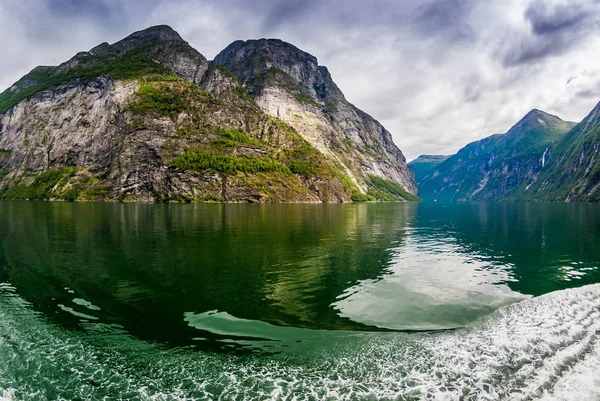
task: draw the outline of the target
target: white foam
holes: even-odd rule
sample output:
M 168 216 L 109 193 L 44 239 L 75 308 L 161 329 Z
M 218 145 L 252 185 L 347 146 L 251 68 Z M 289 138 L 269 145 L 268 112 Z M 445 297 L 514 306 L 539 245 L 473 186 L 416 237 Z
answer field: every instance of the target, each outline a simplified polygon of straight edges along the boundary
M 83 306 L 89 309 L 94 311 L 98 311 L 101 310 L 100 307 L 99 307 L 84 299 L 80 298 L 75 298 L 71 301 L 74 303 L 78 305 Z
M 48 323 L 17 296 L 3 297 L 0 289 L 0 394 L 7 400 L 43 399 L 53 393 L 58 398 L 100 399 L 107 397 L 134 399 L 296 399 L 391 399 L 464 400 L 590 400 L 600 398 L 600 383 L 597 372 L 600 367 L 600 353 L 597 335 L 600 331 L 600 284 L 556 292 L 505 307 L 465 329 L 439 333 L 373 333 L 316 340 L 287 354 L 238 356 L 190 350 L 169 350 L 135 340 L 117 342 L 114 336 L 97 338 Z
M 80 318 L 91 320 L 98 320 L 98 318 L 90 315 L 75 311 L 72 307 L 68 307 L 62 304 L 58 304 L 57 306 L 62 310 Z
M 15 391 L 14 389 L 9 389 L 3 390 L 5 389 L 0 388 L 0 401 L 12 401 L 14 400 L 13 396 Z
M 551 390 L 547 391 L 543 391 L 543 395 L 539 399 L 546 401 L 562 400 L 575 401 L 596 401 L 600 399 L 600 347 L 595 343 L 593 351 L 581 361 L 572 367 L 567 374 L 559 378 Z

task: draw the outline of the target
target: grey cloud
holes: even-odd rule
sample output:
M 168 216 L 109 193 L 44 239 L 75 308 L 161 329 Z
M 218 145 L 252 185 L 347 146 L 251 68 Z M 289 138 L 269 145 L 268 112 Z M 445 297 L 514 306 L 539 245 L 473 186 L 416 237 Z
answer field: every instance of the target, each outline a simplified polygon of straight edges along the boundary
M 285 25 L 287 22 L 297 20 L 304 17 L 308 14 L 317 11 L 314 9 L 323 3 L 318 0 L 287 0 L 289 1 L 276 2 L 274 6 L 267 10 L 262 26 L 265 32 L 270 32 L 282 25 Z
M 571 46 L 572 42 L 565 38 L 557 38 L 557 40 L 548 39 L 531 41 L 532 40 L 522 40 L 512 45 L 505 56 L 503 62 L 505 67 L 512 67 L 536 62 L 550 56 L 560 55 L 566 53 Z
M 88 0 L 48 0 L 47 4 L 47 8 L 49 12 L 56 14 L 62 17 L 76 16 L 77 17 L 85 15 L 92 16 L 97 19 L 102 19 L 109 18 L 118 13 L 121 8 L 119 4 L 111 4 L 104 0 L 96 0 L 92 1 Z
M 475 84 L 470 84 L 465 86 L 463 91 L 464 97 L 464 101 L 469 103 L 476 102 L 480 97 L 482 95 L 483 89 L 482 87 Z
M 600 43 L 599 16 L 600 0 L 432 0 L 371 0 L 165 0 L 1 0 L 0 5 L 0 24 L 9 34 L 0 44 L 0 91 L 39 64 L 57 64 L 104 41 L 114 42 L 134 31 L 151 25 L 169 24 L 206 57 L 211 58 L 235 39 L 276 37 L 292 43 L 315 56 L 327 67 L 349 101 L 381 121 L 410 160 L 422 153 L 452 153 L 469 142 L 495 132 L 504 132 L 530 109 L 539 108 L 572 120 L 581 119 L 600 98 L 600 93 L 594 92 L 600 72 L 597 57 L 581 49 Z M 576 81 L 563 90 L 566 80 L 574 77 Z M 515 12 L 520 13 L 523 18 L 515 18 Z
M 353 32 L 368 32 L 374 29 L 384 30 L 391 35 L 400 36 L 408 29 L 424 37 L 439 35 L 438 39 L 448 41 L 474 38 L 475 34 L 468 24 L 469 11 L 478 3 L 473 0 L 428 0 L 421 2 L 415 2 L 408 0 L 373 0 L 368 3 L 360 0 L 331 1 L 315 0 L 290 0 L 274 2 L 269 0 L 241 1 L 226 0 L 225 4 L 236 12 L 260 20 L 261 34 L 268 34 L 280 31 L 290 31 L 305 37 L 327 31 L 342 34 Z
M 575 93 L 575 96 L 578 97 L 586 99 L 600 99 L 600 83 L 598 83 L 592 88 L 588 89 L 579 91 Z
M 600 1 L 585 2 L 578 2 L 572 1 L 568 4 L 550 4 L 546 1 L 536 0 L 529 5 L 524 15 L 531 28 L 532 35 L 518 38 L 508 49 L 503 60 L 505 66 L 512 67 L 519 65 L 535 63 L 548 57 L 566 54 L 572 49 L 578 46 L 580 40 L 592 31 L 600 27 Z
M 555 35 L 562 32 L 579 28 L 587 22 L 591 17 L 588 10 L 580 4 L 569 5 L 565 4 L 560 4 L 553 7 L 547 3 L 538 0 L 531 4 L 525 13 L 525 18 L 530 22 L 533 32 L 537 35 Z
M 433 0 L 418 7 L 412 22 L 422 35 L 429 36 L 436 34 L 442 34 L 447 35 L 445 40 L 469 40 L 474 39 L 475 33 L 468 24 L 468 16 L 475 4 L 472 0 Z

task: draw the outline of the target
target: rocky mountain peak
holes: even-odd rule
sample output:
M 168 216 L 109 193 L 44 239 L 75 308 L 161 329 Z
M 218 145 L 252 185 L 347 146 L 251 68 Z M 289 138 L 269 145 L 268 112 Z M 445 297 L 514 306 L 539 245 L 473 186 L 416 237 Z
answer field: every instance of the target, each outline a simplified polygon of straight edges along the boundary
M 531 110 L 525 115 L 525 117 L 532 116 L 542 116 L 549 115 L 549 114 L 541 110 L 535 108 Z
M 398 184 L 410 194 L 416 194 L 416 185 L 402 153 L 393 142 L 391 134 L 374 119 L 348 102 L 333 80 L 327 68 L 318 64 L 317 58 L 293 45 L 278 39 L 260 39 L 234 42 L 215 57 L 212 64 L 223 66 L 233 73 L 249 94 L 265 112 L 289 124 L 316 148 L 337 160 L 356 185 L 365 193 L 373 183 L 372 177 L 382 178 Z M 352 144 L 351 148 L 344 144 Z
M 598 172 L 600 168 L 598 142 L 598 132 L 600 132 L 600 103 L 557 144 L 551 158 L 546 161 L 544 170 L 537 180 L 533 182 L 529 190 L 521 194 L 521 199 L 533 199 L 571 201 L 600 201 L 600 185 Z
M 316 101 L 323 101 L 327 98 L 343 99 L 343 95 L 332 79 L 326 67 L 318 65 L 317 58 L 291 44 L 278 39 L 260 39 L 256 40 L 238 41 L 232 43 L 215 57 L 213 63 L 227 67 L 241 82 L 250 84 L 250 92 L 262 90 L 262 80 L 274 79 L 287 86 L 293 91 L 299 90 Z
M 258 40 L 236 41 L 229 45 L 215 57 L 214 62 L 216 64 L 230 66 L 231 71 L 249 70 L 253 73 L 260 73 L 273 67 L 278 68 L 294 75 L 292 69 L 296 69 L 304 67 L 310 70 L 316 70 L 318 66 L 317 58 L 301 50 L 291 44 L 278 39 L 263 39 Z
M 558 117 L 550 114 L 538 109 L 533 109 L 526 114 L 517 125 L 521 122 L 524 122 L 531 125 L 545 125 L 549 123 L 563 121 Z
M 91 49 L 88 53 L 92 55 L 122 54 L 144 45 L 156 42 L 178 42 L 187 45 L 187 42 L 183 40 L 177 32 L 167 25 L 158 25 L 142 30 L 133 33 L 120 41 L 111 44 L 104 42 Z M 87 53 L 83 52 L 81 54 L 85 55 Z
M 543 128 L 548 129 L 563 129 L 572 127 L 575 123 L 567 122 L 554 115 L 550 114 L 538 109 L 534 109 L 530 111 L 509 130 L 506 134 L 506 138 L 514 138 L 535 130 Z
M 211 184 L 203 174 L 215 173 L 214 167 L 182 165 L 163 174 L 172 159 L 198 151 L 226 158 L 237 157 L 238 152 L 251 152 L 255 157 L 273 164 L 260 169 L 290 172 L 286 188 L 296 187 L 302 192 L 287 198 L 334 201 L 365 200 L 415 200 L 417 187 L 402 152 L 394 144 L 390 133 L 370 116 L 346 101 L 325 67 L 319 66 L 315 57 L 282 40 L 264 39 L 233 42 L 216 57 L 211 66 L 205 58 L 170 27 L 162 25 L 138 31 L 113 44 L 103 43 L 86 52 L 81 52 L 60 66 L 37 69 L 22 79 L 13 89 L 0 94 L 0 113 L 11 110 L 12 126 L 0 120 L 0 148 L 11 150 L 0 155 L 10 169 L 23 165 L 33 172 L 61 166 L 81 166 L 101 172 L 106 185 L 115 188 L 112 195 L 131 191 L 120 180 L 130 174 L 132 182 L 144 181 L 130 194 L 137 199 L 149 199 L 159 194 L 171 197 L 175 189 L 186 196 L 201 197 L 217 188 L 204 191 Z M 134 126 L 141 143 L 149 144 L 148 154 L 123 157 L 135 161 L 125 170 L 116 170 L 111 166 L 124 166 L 112 159 L 122 147 L 120 134 Z M 52 121 L 52 141 L 48 141 L 40 134 L 33 153 L 23 143 L 32 143 L 32 139 L 23 140 L 22 133 L 36 131 L 29 126 L 37 121 Z M 55 110 L 66 110 L 60 115 L 48 114 L 40 108 L 22 115 L 22 110 L 40 106 L 50 95 Z M 166 115 L 177 125 L 166 128 L 155 116 L 174 107 L 178 109 Z M 189 184 L 161 184 L 157 170 L 164 179 L 177 180 L 183 177 Z M 137 100 L 147 95 L 155 92 L 151 100 L 138 105 Z M 247 145 L 261 142 L 268 148 L 247 149 Z M 88 143 L 95 143 L 94 157 L 87 155 Z M 282 199 L 278 189 L 273 189 L 271 200 Z M 67 135 L 64 121 L 73 121 L 73 126 Z M 18 178 L 24 168 L 20 167 L 9 179 Z M 129 107 L 144 107 L 137 115 Z M 113 135 L 109 141 L 102 142 L 107 132 Z M 73 90 L 77 97 L 62 94 Z M 110 121 L 118 121 L 120 125 L 106 125 Z M 93 118 L 88 110 L 97 107 Z M 235 173 L 230 170 L 220 172 L 226 175 Z M 153 80 L 139 83 L 151 75 Z M 72 136 L 81 143 L 74 146 Z M 227 198 L 221 188 L 219 197 Z M 187 173 L 189 169 L 202 174 Z M 21 163 L 26 156 L 29 164 Z M 102 101 L 93 101 L 99 95 Z
M 160 41 L 173 41 L 186 43 L 177 32 L 167 25 L 157 25 L 135 32 L 123 39 L 111 45 L 112 48 L 120 53 L 127 52 L 137 47 L 150 43 Z

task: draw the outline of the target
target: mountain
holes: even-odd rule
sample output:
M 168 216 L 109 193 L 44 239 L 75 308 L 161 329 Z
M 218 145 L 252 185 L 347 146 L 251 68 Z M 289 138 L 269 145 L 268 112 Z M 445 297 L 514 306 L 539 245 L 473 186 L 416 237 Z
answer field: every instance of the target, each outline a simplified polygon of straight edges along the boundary
M 390 135 L 376 120 L 347 103 L 325 68 L 317 65 L 315 58 L 284 42 L 264 40 L 232 43 L 212 64 L 168 26 L 156 26 L 137 32 L 114 44 L 103 43 L 86 52 L 81 52 L 57 67 L 37 67 L 0 95 L 0 199 L 58 199 L 81 200 L 277 202 L 349 202 L 353 200 L 416 200 L 416 185 L 402 154 L 393 143 Z M 246 49 L 248 43 L 278 43 L 279 50 L 268 63 L 282 68 L 263 70 L 253 51 L 238 52 L 234 49 Z M 283 86 L 275 82 L 285 82 L 298 91 L 291 103 Z M 297 105 L 300 123 L 293 122 L 286 105 Z M 279 90 L 280 102 L 268 94 Z M 282 113 L 273 112 L 278 106 Z
M 428 172 L 441 163 L 450 157 L 445 155 L 421 155 L 416 159 L 408 163 L 409 168 L 410 167 L 414 174 L 415 179 L 418 183 Z
M 526 186 L 522 185 L 515 197 L 520 199 L 564 201 L 591 201 L 596 202 L 600 201 L 600 102 L 590 113 L 587 117 L 573 128 L 556 147 L 556 149 L 549 158 L 542 172 L 536 180 Z
M 386 178 L 402 186 L 409 194 L 416 194 L 417 188 L 411 172 L 402 153 L 395 145 L 389 132 L 377 121 L 348 102 L 333 80 L 327 68 L 319 65 L 316 58 L 292 45 L 276 39 L 235 41 L 215 57 L 214 64 L 223 66 L 232 72 L 263 111 L 286 122 L 303 135 L 307 141 L 320 151 L 340 163 L 346 173 L 358 187 L 366 191 L 373 186 L 373 176 Z
M 469 144 L 431 170 L 418 181 L 419 194 L 422 198 L 441 201 L 472 200 L 511 199 L 514 191 L 519 191 L 522 184 L 535 181 L 553 153 L 558 144 L 575 124 L 538 110 L 532 110 L 508 131 L 504 134 L 497 134 Z

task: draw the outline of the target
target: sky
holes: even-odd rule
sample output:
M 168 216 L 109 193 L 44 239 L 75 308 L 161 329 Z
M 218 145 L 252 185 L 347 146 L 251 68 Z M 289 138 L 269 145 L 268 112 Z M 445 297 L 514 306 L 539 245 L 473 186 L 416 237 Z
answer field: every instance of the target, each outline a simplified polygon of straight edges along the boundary
M 392 134 L 395 142 L 410 161 L 421 154 L 453 154 L 468 143 L 496 133 L 505 132 L 531 109 L 537 108 L 571 121 L 581 121 L 600 100 L 600 0 L 215 0 L 0 0 L 0 92 L 38 65 L 57 65 L 83 50 L 88 50 L 102 42 L 113 43 L 133 32 L 153 25 L 167 24 L 210 60 L 230 43 L 237 39 L 277 38 L 287 41 L 317 57 L 321 65 L 327 66 L 333 78 L 350 102 L 379 120 Z

